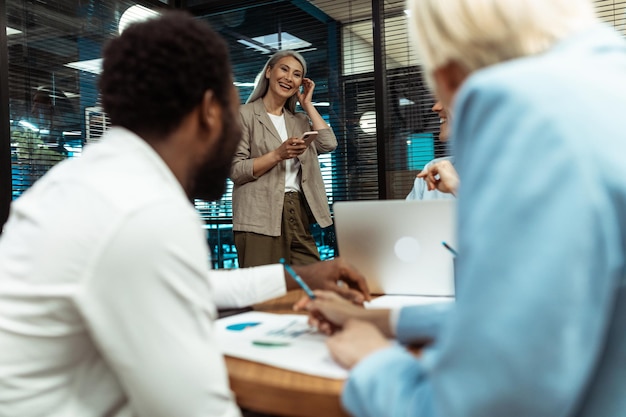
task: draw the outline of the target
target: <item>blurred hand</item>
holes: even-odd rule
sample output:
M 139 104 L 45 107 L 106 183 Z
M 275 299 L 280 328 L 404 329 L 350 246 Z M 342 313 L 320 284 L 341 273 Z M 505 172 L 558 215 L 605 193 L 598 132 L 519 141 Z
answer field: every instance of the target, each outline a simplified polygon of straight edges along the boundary
M 307 148 L 307 146 L 303 140 L 299 138 L 292 137 L 283 142 L 274 152 L 277 152 L 281 160 L 285 160 L 289 159 L 294 158 L 302 154 Z
M 379 330 L 372 324 L 358 320 L 350 319 L 345 324 L 343 330 L 336 333 L 327 340 L 327 345 L 334 360 L 344 367 L 350 369 L 367 356 L 377 351 L 385 348 L 391 346 L 391 342 L 385 338 Z
M 418 174 L 417 177 L 425 180 L 429 191 L 436 189 L 442 192 L 452 194 L 456 196 L 460 182 L 458 175 L 454 167 L 450 161 L 444 160 L 445 161 L 440 161 L 433 164 Z
M 312 289 L 330 290 L 355 303 L 361 304 L 365 301 L 371 299 L 369 288 L 362 274 L 342 259 L 338 257 L 332 260 L 317 262 L 309 265 L 293 266 L 294 269 Z M 288 284 L 289 289 L 297 288 L 297 286 L 289 286 L 293 284 Z M 288 282 L 292 282 L 291 278 Z
M 325 334 L 331 334 L 342 327 L 349 318 L 363 318 L 362 316 L 366 311 L 363 307 L 352 302 L 331 291 L 323 291 L 317 290 L 313 292 L 317 295 L 314 301 L 306 297 L 301 298 L 294 306 L 294 310 L 305 310 L 309 311 L 309 324 Z

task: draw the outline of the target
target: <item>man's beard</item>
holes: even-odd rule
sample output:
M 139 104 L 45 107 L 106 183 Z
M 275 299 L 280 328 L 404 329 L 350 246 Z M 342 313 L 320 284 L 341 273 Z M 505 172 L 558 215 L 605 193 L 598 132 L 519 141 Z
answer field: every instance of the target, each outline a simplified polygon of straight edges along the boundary
M 231 111 L 226 111 L 223 120 L 223 130 L 221 136 L 218 141 L 219 147 L 209 156 L 196 175 L 193 189 L 189 198 L 211 201 L 220 199 L 226 191 L 226 180 L 229 175 L 233 157 L 237 146 L 241 137 L 241 130 L 238 123 L 238 120 Z

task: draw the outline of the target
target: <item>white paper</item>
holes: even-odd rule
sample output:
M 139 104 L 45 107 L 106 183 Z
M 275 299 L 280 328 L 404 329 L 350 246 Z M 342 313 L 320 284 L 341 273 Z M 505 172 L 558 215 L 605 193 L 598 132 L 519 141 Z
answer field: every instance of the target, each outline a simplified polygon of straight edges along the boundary
M 276 314 L 253 311 L 216 320 L 217 338 L 225 355 L 240 358 L 294 371 L 317 376 L 335 379 L 345 379 L 349 372 L 337 364 L 331 357 L 325 343 L 327 337 L 308 326 L 306 315 L 284 314 Z
M 371 309 L 384 308 L 394 309 L 406 306 L 415 305 L 419 305 L 437 303 L 448 303 L 454 301 L 454 297 L 434 296 L 414 296 L 392 295 L 383 295 L 365 303 L 365 308 Z

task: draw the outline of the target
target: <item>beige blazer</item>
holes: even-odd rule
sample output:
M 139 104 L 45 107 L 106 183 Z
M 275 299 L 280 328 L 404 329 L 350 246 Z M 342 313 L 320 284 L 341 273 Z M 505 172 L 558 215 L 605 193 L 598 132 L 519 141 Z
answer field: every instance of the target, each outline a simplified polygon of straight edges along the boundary
M 230 177 L 234 184 L 232 196 L 233 210 L 233 230 L 253 232 L 270 236 L 280 236 L 285 187 L 285 160 L 258 178 L 253 175 L 253 158 L 259 157 L 275 149 L 282 144 L 279 134 L 267 113 L 261 99 L 241 106 L 240 111 L 242 127 L 242 137 L 232 163 Z M 301 188 L 314 219 L 322 228 L 332 224 L 328 202 L 319 165 L 318 154 L 332 152 L 337 146 L 337 140 L 331 128 L 319 130 L 317 137 L 299 158 L 301 165 Z M 288 137 L 298 137 L 312 129 L 309 120 L 305 113 L 293 114 L 285 110 L 285 121 Z

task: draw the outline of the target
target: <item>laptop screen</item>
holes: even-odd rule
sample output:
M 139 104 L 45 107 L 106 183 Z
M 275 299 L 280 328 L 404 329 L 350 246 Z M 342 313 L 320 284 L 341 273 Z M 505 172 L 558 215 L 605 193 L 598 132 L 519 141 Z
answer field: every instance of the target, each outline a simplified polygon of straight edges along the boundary
M 353 265 L 365 276 L 373 294 L 421 295 L 435 296 L 453 296 L 455 292 L 454 279 L 454 255 L 441 243 L 445 242 L 452 248 L 456 247 L 455 229 L 456 199 L 415 201 L 397 200 L 348 201 L 334 203 L 335 225 L 339 255 Z

